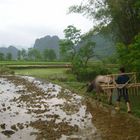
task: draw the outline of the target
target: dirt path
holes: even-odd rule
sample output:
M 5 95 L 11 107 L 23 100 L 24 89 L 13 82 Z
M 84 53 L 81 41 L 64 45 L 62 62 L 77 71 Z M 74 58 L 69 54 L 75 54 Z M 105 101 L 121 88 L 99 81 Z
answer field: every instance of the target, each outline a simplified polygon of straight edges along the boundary
M 87 103 L 88 111 L 92 114 L 93 118 L 93 120 L 92 120 L 97 129 L 100 130 L 102 137 L 103 140 L 140 140 L 140 119 L 134 118 L 133 116 L 126 113 L 122 113 L 117 112 L 113 109 L 110 107 L 105 107 L 100 103 L 96 101 L 93 102 L 91 99 L 87 99 Z
M 13 140 L 17 139 L 26 140 L 30 139 L 31 140 L 140 140 L 140 122 L 132 117 L 128 115 L 120 113 L 116 113 L 113 109 L 103 107 L 99 102 L 94 101 L 94 102 L 90 99 L 85 99 L 85 98 L 75 94 L 70 91 L 59 86 L 53 84 L 40 81 L 32 77 L 5 76 L 1 76 L 0 79 L 0 140 Z

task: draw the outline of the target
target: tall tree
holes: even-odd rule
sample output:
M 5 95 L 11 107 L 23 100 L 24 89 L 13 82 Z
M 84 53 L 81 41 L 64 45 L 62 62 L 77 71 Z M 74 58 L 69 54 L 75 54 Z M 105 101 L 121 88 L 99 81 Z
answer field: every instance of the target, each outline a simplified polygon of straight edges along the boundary
M 130 44 L 133 40 L 136 35 L 140 32 L 140 17 L 139 10 L 140 4 L 139 0 L 95 0 L 97 1 L 89 0 L 83 0 L 80 5 L 71 6 L 69 9 L 70 12 L 76 12 L 81 13 L 91 19 L 95 22 L 97 26 L 95 27 L 96 31 L 105 31 L 105 30 L 114 35 L 116 41 L 118 41 L 122 42 L 126 45 Z
M 18 50 L 17 57 L 18 60 L 21 60 L 21 52 L 22 51 Z
M 21 52 L 21 59 L 25 60 L 27 57 L 27 53 L 25 49 L 22 49 Z
M 54 50 L 53 49 L 49 49 L 49 53 L 48 57 L 49 61 L 54 61 L 56 58 L 56 54 Z
M 9 51 L 6 55 L 6 60 L 12 60 L 12 55 Z
M 0 61 L 3 61 L 4 59 L 4 53 L 0 52 Z
M 33 48 L 29 48 L 28 51 L 28 59 L 30 60 L 37 61 L 41 60 L 41 55 L 40 51 L 36 50 L 38 49 Z
M 87 69 L 87 64 L 90 58 L 92 58 L 94 55 L 94 50 L 93 52 L 95 45 L 95 41 L 94 43 L 91 36 L 92 35 L 88 33 L 88 34 L 81 35 L 80 30 L 77 30 L 76 27 L 72 26 L 68 26 L 68 28 L 64 30 L 65 34 L 65 39 L 60 41 L 60 49 L 61 53 L 63 51 L 64 56 L 68 58 L 69 57 L 71 58 L 69 59 L 72 64 L 73 68 L 73 72 L 78 73 L 79 68 Z
M 56 54 L 54 50 L 52 49 L 45 49 L 43 53 L 43 56 L 44 60 L 50 61 L 54 61 L 56 58 Z
M 46 60 L 44 61 L 48 60 L 48 57 L 49 53 L 48 49 L 45 49 L 43 52 L 43 60 Z
M 73 25 L 69 25 L 64 31 L 65 39 L 59 41 L 61 42 L 59 42 L 60 48 L 60 55 L 67 60 L 69 57 L 69 59 L 71 62 L 74 58 L 77 52 L 78 48 L 78 44 L 80 43 L 81 39 L 81 31 L 77 29 Z
M 139 73 L 139 80 L 140 78 L 140 34 L 136 36 L 133 42 L 134 43 L 132 43 L 126 47 L 125 45 L 121 43 L 122 44 L 118 44 L 117 50 L 119 58 L 121 64 L 125 66 L 129 70 L 135 71 Z
M 88 64 L 89 59 L 93 58 L 95 56 L 94 52 L 95 42 L 93 41 L 92 40 L 90 36 L 86 35 L 84 35 L 81 40 L 82 40 L 82 44 L 79 50 L 78 54 L 80 58 L 82 66 L 85 67 L 87 67 L 87 62 Z

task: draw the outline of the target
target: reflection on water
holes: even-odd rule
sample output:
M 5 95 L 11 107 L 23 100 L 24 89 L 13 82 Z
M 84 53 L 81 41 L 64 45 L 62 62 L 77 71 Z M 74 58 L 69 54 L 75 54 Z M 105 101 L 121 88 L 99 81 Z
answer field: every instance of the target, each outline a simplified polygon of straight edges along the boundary
M 49 83 L 42 82 L 32 77 L 14 77 L 1 77 L 0 80 L 0 122 L 1 127 L 0 140 L 11 140 L 15 139 L 28 140 L 26 139 L 34 140 L 45 139 L 50 138 L 63 140 L 67 139 L 78 138 L 82 140 L 88 139 L 89 140 L 97 139 L 101 139 L 99 134 L 96 129 L 92 123 L 92 115 L 88 112 L 85 104 L 82 97 L 75 94 L 68 90 L 56 85 Z

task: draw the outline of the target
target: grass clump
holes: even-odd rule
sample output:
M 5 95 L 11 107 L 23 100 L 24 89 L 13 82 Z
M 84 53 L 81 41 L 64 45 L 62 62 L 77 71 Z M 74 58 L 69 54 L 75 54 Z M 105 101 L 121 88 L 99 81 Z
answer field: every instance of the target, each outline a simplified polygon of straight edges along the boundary
M 12 74 L 13 76 L 14 72 L 14 71 L 5 66 L 0 66 L 0 75 L 9 75 L 10 74 L 11 75 Z

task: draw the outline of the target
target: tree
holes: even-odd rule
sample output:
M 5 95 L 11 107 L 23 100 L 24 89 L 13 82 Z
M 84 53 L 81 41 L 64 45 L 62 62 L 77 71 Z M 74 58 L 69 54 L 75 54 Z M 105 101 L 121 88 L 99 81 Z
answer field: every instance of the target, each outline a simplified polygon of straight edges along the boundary
M 84 66 L 82 67 L 87 67 L 87 62 L 88 64 L 89 59 L 93 58 L 95 56 L 94 51 L 95 43 L 92 39 L 92 36 L 90 36 L 87 34 L 81 37 L 83 38 L 80 40 L 82 40 L 82 44 L 79 50 L 78 55 L 80 56 L 82 65 Z
M 73 26 L 68 26 L 68 28 L 64 30 L 65 34 L 65 39 L 60 41 L 60 52 L 63 52 L 63 56 L 67 57 L 66 58 L 70 57 L 70 59 L 69 59 L 72 64 L 72 69 L 73 73 L 77 75 L 77 78 L 78 76 L 80 71 L 84 71 L 87 67 L 87 64 L 90 58 L 92 58 L 94 55 L 94 51 L 93 51 L 95 46 L 95 42 L 93 42 L 91 34 L 87 33 L 88 34 L 81 35 L 80 30 L 78 30 Z
M 28 51 L 28 59 L 31 60 L 37 61 L 41 60 L 41 56 L 40 51 L 36 50 L 38 49 L 33 48 L 29 48 Z
M 60 47 L 60 54 L 63 59 L 72 61 L 74 58 L 77 52 L 78 48 L 78 44 L 80 43 L 81 39 L 81 31 L 77 29 L 75 29 L 77 28 L 71 25 L 69 25 L 64 31 L 65 39 L 62 40 L 61 39 L 59 43 Z
M 21 60 L 21 52 L 22 51 L 18 50 L 17 57 L 18 60 Z
M 56 59 L 56 54 L 54 50 L 52 49 L 45 49 L 43 53 L 44 60 L 52 61 Z
M 49 59 L 48 58 L 49 53 L 48 49 L 45 49 L 43 52 L 43 58 L 45 61 Z
M 140 25 L 139 27 L 140 21 L 140 17 L 139 10 L 140 4 L 139 0 L 97 0 L 95 1 L 91 0 L 87 0 L 85 1 L 81 1 L 83 2 L 79 5 L 71 6 L 69 9 L 70 12 L 82 13 L 82 14 L 95 21 L 96 24 L 94 28 L 97 32 L 103 31 L 107 31 L 113 35 L 116 41 L 122 42 L 126 45 L 131 44 L 131 43 L 136 35 L 140 32 Z
M 48 57 L 49 61 L 52 61 L 56 59 L 56 54 L 54 50 L 53 49 L 49 49 L 49 53 Z
M 72 42 L 66 39 L 61 40 L 59 41 L 60 51 L 60 56 L 63 61 L 71 61 L 73 58 L 73 54 L 72 53 L 73 51 L 71 46 L 73 45 Z
M 3 61 L 4 59 L 4 53 L 1 53 L 0 51 L 0 61 Z
M 121 64 L 125 66 L 129 70 L 138 72 L 140 76 L 140 53 L 139 54 L 140 50 L 140 34 L 138 34 L 135 38 L 133 42 L 131 43 L 133 44 L 131 44 L 126 47 L 125 44 L 118 44 L 117 48 L 118 56 L 119 59 Z
M 12 54 L 10 52 L 6 54 L 6 60 L 12 60 Z
M 138 0 L 94 0 L 96 1 L 90 0 L 83 0 L 80 5 L 71 6 L 69 10 L 71 12 L 80 13 L 95 21 L 95 25 L 93 29 L 93 33 L 101 32 L 104 33 L 111 34 L 111 35 L 113 39 L 116 43 L 120 42 L 119 43 L 117 47 L 117 53 L 120 64 L 125 66 L 130 71 L 135 71 L 139 73 L 140 69 L 139 70 L 140 66 L 139 64 L 140 60 L 139 52 L 140 52 L 139 48 L 140 44 L 139 42 L 140 38 L 139 32 L 140 34 L 140 1 Z
M 115 2 L 111 0 L 109 0 L 108 3 L 108 7 L 109 7 L 112 19 L 111 23 L 112 25 L 112 30 L 114 25 L 114 28 L 115 26 L 117 30 L 116 34 L 118 37 L 119 41 L 123 42 L 126 45 L 128 45 L 132 43 L 134 38 L 140 31 L 140 25 L 139 27 L 140 22 L 140 18 L 138 16 L 139 12 L 138 7 L 137 9 L 135 5 L 137 2 L 137 0 L 119 0 Z M 115 31 L 114 29 L 113 31 Z
M 22 49 L 20 53 L 21 53 L 21 59 L 25 60 L 27 57 L 27 53 L 25 49 Z

